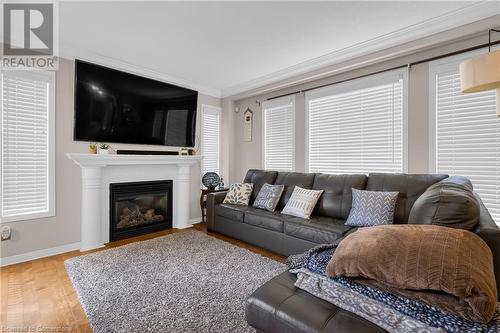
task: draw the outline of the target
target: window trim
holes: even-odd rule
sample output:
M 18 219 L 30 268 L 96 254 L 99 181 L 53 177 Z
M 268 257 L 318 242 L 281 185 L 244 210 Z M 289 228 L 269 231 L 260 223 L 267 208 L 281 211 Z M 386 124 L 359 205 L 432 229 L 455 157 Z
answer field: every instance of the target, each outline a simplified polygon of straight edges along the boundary
M 456 64 L 475 56 L 488 52 L 486 47 L 482 49 L 476 50 L 461 54 L 444 58 L 430 62 L 429 67 L 429 127 L 429 162 L 428 169 L 430 173 L 437 173 L 437 128 L 436 89 L 437 89 L 436 82 L 436 77 L 438 73 L 443 73 L 443 68 L 448 71 L 455 70 L 456 68 Z M 495 49 L 500 49 L 500 47 L 496 47 Z
M 201 109 L 201 129 L 200 133 L 201 141 L 200 148 L 202 157 L 204 153 L 203 147 L 204 137 L 203 132 L 204 134 L 204 124 L 205 112 L 215 114 L 217 114 L 219 118 L 219 130 L 218 137 L 219 135 L 218 150 L 218 156 L 217 160 L 219 176 L 223 178 L 221 174 L 222 172 L 222 166 L 221 159 L 222 155 L 221 151 L 222 143 L 222 108 L 220 107 L 207 104 L 202 104 Z M 201 170 L 201 177 L 203 177 L 204 169 L 204 160 L 202 158 L 200 172 Z
M 402 122 L 402 173 L 408 173 L 408 116 L 409 100 L 408 96 L 409 86 L 409 68 L 407 67 L 385 72 L 347 81 L 308 91 L 304 96 L 305 112 L 304 128 L 305 130 L 305 173 L 310 172 L 309 153 L 309 143 L 310 139 L 309 124 L 310 117 L 309 100 L 327 96 L 326 94 L 334 95 L 369 87 L 375 84 L 379 84 L 390 83 L 395 76 L 401 75 L 403 80 L 403 99 L 402 103 L 403 107 Z
M 5 223 L 29 221 L 35 219 L 52 217 L 56 216 L 56 200 L 55 161 L 55 102 L 56 76 L 54 71 L 31 71 L 23 70 L 21 71 L 7 71 L 4 73 L 15 73 L 20 76 L 27 78 L 48 80 L 49 87 L 48 110 L 48 212 L 34 213 L 5 217 L 1 217 L 2 207 L 2 200 L 0 200 L 0 224 Z M 3 124 L 3 73 L 0 79 L 0 132 Z M 2 154 L 0 154 L 0 184 L 1 184 L 3 160 Z M 3 135 L 0 135 L 0 150 L 3 145 Z
M 488 47 L 452 56 L 430 62 L 429 67 L 429 78 L 428 82 L 429 86 L 429 127 L 429 164 L 428 169 L 430 173 L 437 173 L 437 161 L 438 163 L 437 154 L 437 88 L 436 79 L 438 74 L 448 71 L 456 71 L 457 65 L 463 61 L 471 58 L 477 55 L 488 53 Z M 496 46 L 491 48 L 494 50 L 500 50 L 500 46 Z M 499 221 L 495 221 L 497 225 L 500 225 Z
M 262 102 L 261 111 L 261 151 L 261 166 L 263 170 L 266 170 L 265 151 L 265 132 L 266 128 L 265 115 L 265 109 L 278 107 L 285 106 L 290 103 L 292 104 L 292 125 L 293 129 L 292 134 L 292 167 L 291 171 L 294 172 L 296 168 L 296 104 L 296 100 L 295 95 L 289 95 Z M 276 171 L 283 171 L 281 170 L 273 170 Z

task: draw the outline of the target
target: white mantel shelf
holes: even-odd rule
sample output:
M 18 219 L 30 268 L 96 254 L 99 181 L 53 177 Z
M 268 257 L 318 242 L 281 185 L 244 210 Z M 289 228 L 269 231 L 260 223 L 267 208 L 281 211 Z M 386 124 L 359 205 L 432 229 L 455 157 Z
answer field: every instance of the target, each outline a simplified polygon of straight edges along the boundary
M 173 180 L 173 227 L 178 229 L 190 227 L 189 218 L 189 193 L 191 178 L 190 167 L 201 162 L 203 156 L 155 155 L 121 155 L 111 154 L 107 155 L 76 153 L 68 153 L 67 157 L 78 165 L 81 169 L 82 184 L 81 213 L 81 241 L 80 250 L 85 251 L 101 247 L 109 241 L 109 184 L 113 183 L 154 180 Z
M 171 155 L 126 155 L 110 154 L 104 155 L 96 154 L 74 153 L 68 153 L 67 157 L 75 162 L 78 166 L 95 166 L 100 167 L 112 165 L 154 165 L 163 164 L 192 165 L 197 163 L 202 160 L 202 156 L 198 155 L 189 156 Z

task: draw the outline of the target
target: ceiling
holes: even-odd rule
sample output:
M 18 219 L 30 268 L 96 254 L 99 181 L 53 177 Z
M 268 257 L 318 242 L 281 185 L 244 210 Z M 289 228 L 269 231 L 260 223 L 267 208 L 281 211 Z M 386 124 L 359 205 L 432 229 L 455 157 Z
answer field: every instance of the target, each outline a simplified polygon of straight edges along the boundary
M 500 12 L 491 12 L 491 2 L 486 12 L 484 3 L 445 1 L 382 2 L 378 1 L 362 2 L 142 2 L 71 2 L 60 2 L 59 36 L 62 54 L 71 53 L 77 58 L 100 59 L 110 65 L 117 64 L 124 68 L 128 67 L 150 72 L 171 82 L 191 87 L 213 95 L 228 95 L 244 90 L 248 83 L 257 84 L 264 78 L 268 81 L 276 73 L 284 74 L 289 69 L 294 68 L 293 74 L 310 69 L 315 60 L 331 56 L 329 60 L 335 63 L 335 55 L 342 51 L 372 41 L 373 52 L 382 46 L 378 41 L 385 36 L 390 43 L 410 41 L 424 34 L 436 33 L 432 29 L 445 29 L 496 14 Z

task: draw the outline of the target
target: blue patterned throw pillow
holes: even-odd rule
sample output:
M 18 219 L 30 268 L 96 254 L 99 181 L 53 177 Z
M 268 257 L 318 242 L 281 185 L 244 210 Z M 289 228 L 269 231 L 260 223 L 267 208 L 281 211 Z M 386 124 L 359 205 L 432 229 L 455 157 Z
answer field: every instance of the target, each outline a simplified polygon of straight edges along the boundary
M 384 225 L 393 223 L 395 206 L 398 196 L 398 192 L 388 192 L 370 191 L 358 190 L 353 188 L 352 191 L 353 198 L 352 203 L 352 207 L 348 218 L 345 224 L 350 226 L 361 227 Z
M 274 212 L 284 189 L 284 185 L 272 185 L 265 183 L 262 187 L 257 196 L 253 204 L 253 207 L 263 209 L 265 209 L 269 211 Z

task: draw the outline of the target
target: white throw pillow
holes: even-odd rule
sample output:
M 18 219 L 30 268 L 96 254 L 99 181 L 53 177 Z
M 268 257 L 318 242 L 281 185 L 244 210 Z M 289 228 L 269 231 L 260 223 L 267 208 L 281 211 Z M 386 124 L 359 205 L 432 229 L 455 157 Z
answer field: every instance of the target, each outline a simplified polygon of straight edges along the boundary
M 249 203 L 253 188 L 253 183 L 235 183 L 230 185 L 230 189 L 227 194 L 223 202 L 223 203 L 227 204 L 248 205 Z
M 295 186 L 294 190 L 290 198 L 281 213 L 298 217 L 309 219 L 318 200 L 323 192 L 323 190 L 310 190 Z

